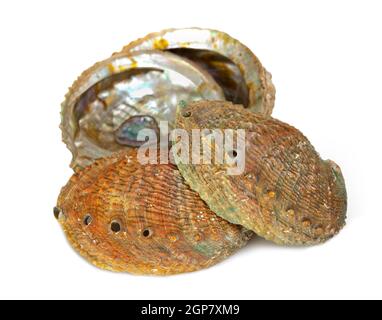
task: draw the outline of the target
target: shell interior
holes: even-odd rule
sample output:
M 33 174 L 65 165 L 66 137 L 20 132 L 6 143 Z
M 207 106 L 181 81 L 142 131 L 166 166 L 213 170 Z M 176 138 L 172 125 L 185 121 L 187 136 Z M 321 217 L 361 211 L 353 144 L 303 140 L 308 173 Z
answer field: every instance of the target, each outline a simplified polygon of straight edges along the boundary
M 171 127 L 175 123 L 176 107 L 182 101 L 212 100 L 214 99 L 225 100 L 224 94 L 221 88 L 209 74 L 194 63 L 186 59 L 169 52 L 155 51 L 130 53 L 122 53 L 100 63 L 84 74 L 75 84 L 63 105 L 63 114 L 62 126 L 64 133 L 64 138 L 74 154 L 73 165 L 83 167 L 89 164 L 95 159 L 105 156 L 124 148 L 140 146 L 143 140 L 138 140 L 138 132 L 143 129 L 153 129 L 157 134 L 160 121 L 167 121 Z M 128 133 L 128 137 L 123 136 Z
M 249 105 L 249 91 L 242 73 L 237 65 L 230 59 L 216 52 L 209 50 L 204 50 L 188 48 L 176 48 L 167 50 L 179 56 L 184 57 L 194 62 L 209 73 L 219 85 L 222 88 L 225 95 L 225 99 L 236 104 L 240 104 L 247 108 Z
M 271 80 L 271 74 L 264 68 L 259 60 L 252 51 L 238 40 L 223 32 L 217 30 L 197 28 L 186 28 L 182 29 L 168 29 L 155 33 L 150 34 L 143 38 L 132 42 L 122 50 L 128 52 L 143 50 L 150 50 L 154 49 L 172 52 L 189 59 L 195 62 L 209 72 L 222 87 L 227 100 L 236 103 L 240 103 L 251 110 L 268 116 L 272 113 L 275 97 L 275 88 Z

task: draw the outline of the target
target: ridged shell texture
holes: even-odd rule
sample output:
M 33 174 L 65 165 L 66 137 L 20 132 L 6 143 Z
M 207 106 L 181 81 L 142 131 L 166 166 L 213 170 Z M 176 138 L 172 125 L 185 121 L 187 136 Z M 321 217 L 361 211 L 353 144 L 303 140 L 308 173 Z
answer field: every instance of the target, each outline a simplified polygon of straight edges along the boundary
M 188 29 L 170 29 L 148 35 L 127 45 L 119 52 L 84 71 L 69 90 L 61 109 L 61 127 L 63 140 L 73 155 L 71 166 L 76 172 L 60 193 L 54 213 L 70 243 L 80 255 L 96 266 L 111 271 L 148 275 L 169 275 L 200 270 L 211 266 L 232 255 L 246 244 L 255 234 L 281 245 L 310 245 L 324 242 L 338 233 L 345 224 L 347 200 L 344 178 L 338 165 L 329 160 L 322 160 L 307 138 L 295 128 L 271 117 L 275 99 L 275 90 L 270 75 L 250 49 L 225 33 L 214 30 L 192 28 Z M 143 129 L 150 129 L 159 140 L 170 137 L 168 132 L 162 132 L 161 121 L 168 121 L 170 130 L 176 128 L 184 130 L 186 139 L 175 139 L 171 142 L 178 147 L 174 153 L 167 145 L 164 152 L 173 160 L 170 164 L 160 163 L 162 153 L 154 153 L 156 163 L 143 164 L 138 156 L 140 148 L 147 143 L 139 137 Z M 192 136 L 194 129 L 203 130 L 201 145 L 210 147 L 210 156 L 219 154 L 230 161 L 203 163 L 184 162 L 179 155 L 179 145 L 193 154 Z M 233 132 L 233 140 L 239 139 L 239 128 L 244 134 L 244 148 L 239 150 L 239 140 L 228 151 L 225 144 L 219 144 L 212 133 L 216 130 Z M 244 151 L 244 160 L 240 172 L 233 174 L 228 173 L 238 162 Z

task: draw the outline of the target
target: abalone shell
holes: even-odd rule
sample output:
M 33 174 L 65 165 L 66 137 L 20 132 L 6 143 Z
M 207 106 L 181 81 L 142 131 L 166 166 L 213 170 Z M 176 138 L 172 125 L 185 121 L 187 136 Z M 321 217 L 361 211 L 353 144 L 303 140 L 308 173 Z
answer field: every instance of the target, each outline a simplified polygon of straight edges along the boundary
M 122 51 L 86 70 L 72 85 L 62 105 L 61 127 L 63 140 L 74 156 L 70 166 L 75 169 L 81 169 L 98 159 L 124 149 L 138 147 L 141 143 L 137 139 L 137 133 L 147 125 L 159 133 L 158 127 L 160 121 L 168 121 L 171 129 L 174 124 L 177 104 L 181 101 L 214 100 L 226 100 L 241 104 L 252 111 L 270 115 L 274 106 L 275 92 L 270 75 L 261 64 L 257 57 L 245 46 L 237 40 L 222 32 L 208 29 L 190 28 L 188 29 L 170 29 L 151 34 L 124 47 Z M 156 122 L 146 121 L 149 117 Z
M 156 33 L 152 33 L 141 39 L 134 41 L 125 47 L 122 51 L 131 52 L 142 50 L 160 50 L 171 52 L 194 62 L 203 69 L 210 73 L 215 80 L 223 89 L 225 96 L 225 100 L 240 104 L 252 111 L 267 115 L 271 115 L 274 106 L 275 94 L 275 89 L 271 79 L 271 75 L 262 65 L 260 61 L 252 51 L 238 40 L 223 32 L 217 30 L 196 28 L 186 28 L 182 29 L 167 29 Z
M 176 106 L 181 101 L 224 99 L 224 94 L 221 88 L 215 81 L 211 75 L 187 59 L 171 53 L 154 50 L 130 53 L 122 52 L 96 64 L 84 72 L 73 85 L 70 89 L 62 106 L 62 114 L 61 128 L 64 141 L 73 154 L 72 167 L 82 168 L 90 164 L 96 159 L 110 155 L 114 152 L 131 147 L 139 146 L 136 135 L 139 129 L 158 127 L 160 121 L 168 121 L 171 128 L 175 122 Z M 144 121 L 150 118 L 154 121 Z M 128 133 L 127 137 L 122 135 Z
M 253 233 L 240 226 L 231 224 L 215 215 L 200 198 L 197 193 L 191 190 L 185 183 L 175 165 L 141 165 L 137 159 L 137 151 L 133 148 L 99 160 L 75 174 L 61 192 L 54 213 L 72 246 L 85 258 L 98 267 L 113 271 L 149 275 L 168 275 L 194 271 L 209 267 L 229 256 L 247 243 Z
M 289 125 L 275 119 L 250 112 L 242 107 L 228 102 L 213 102 L 203 101 L 190 104 L 178 112 L 177 126 L 187 131 L 190 137 L 193 129 L 245 129 L 245 163 L 244 172 L 239 175 L 229 175 L 226 169 L 233 164 L 226 163 L 220 164 L 213 160 L 211 164 L 185 164 L 174 154 L 180 172 L 192 189 L 198 192 L 201 197 L 216 214 L 233 223 L 242 225 L 263 237 L 279 244 L 290 245 L 315 244 L 325 241 L 337 234 L 345 224 L 347 201 L 344 179 L 340 169 L 334 162 L 322 160 L 309 141 L 301 132 Z M 222 152 L 228 157 L 236 154 L 235 150 L 224 150 L 222 146 L 211 142 L 211 153 Z M 179 143 L 185 143 L 182 139 Z

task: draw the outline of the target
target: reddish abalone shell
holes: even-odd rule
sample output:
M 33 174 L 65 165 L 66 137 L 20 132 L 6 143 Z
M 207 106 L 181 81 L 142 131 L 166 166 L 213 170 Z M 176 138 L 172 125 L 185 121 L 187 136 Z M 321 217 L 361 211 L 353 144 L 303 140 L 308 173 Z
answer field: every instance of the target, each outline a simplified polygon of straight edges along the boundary
M 240 226 L 231 224 L 215 215 L 200 198 L 197 193 L 188 188 L 175 165 L 141 165 L 137 159 L 137 153 L 133 148 L 96 161 L 90 166 L 75 174 L 61 192 L 54 214 L 61 224 L 70 243 L 79 253 L 96 266 L 107 270 L 137 274 L 168 275 L 194 271 L 211 266 L 231 255 L 246 244 L 253 233 Z

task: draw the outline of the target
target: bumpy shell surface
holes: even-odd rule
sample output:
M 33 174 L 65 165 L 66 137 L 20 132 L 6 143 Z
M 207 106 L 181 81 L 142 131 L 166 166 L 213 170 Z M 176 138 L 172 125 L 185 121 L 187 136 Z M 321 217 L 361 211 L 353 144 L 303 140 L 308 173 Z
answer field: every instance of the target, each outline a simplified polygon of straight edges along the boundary
M 226 98 L 226 100 L 241 104 L 253 111 L 266 115 L 271 115 L 273 109 L 275 97 L 275 89 L 271 80 L 271 74 L 265 70 L 261 63 L 251 50 L 237 40 L 223 32 L 215 30 L 195 28 L 187 28 L 183 29 L 168 29 L 157 33 L 153 33 L 126 46 L 123 50 L 128 52 L 142 50 L 147 50 L 156 49 L 170 51 L 193 61 L 210 73 L 224 90 Z
M 259 235 L 280 244 L 292 245 L 313 244 L 325 241 L 335 235 L 345 224 L 347 200 L 344 180 L 340 169 L 333 161 L 323 161 L 309 142 L 298 130 L 277 120 L 249 112 L 241 107 L 225 102 L 196 102 L 189 105 L 178 113 L 177 127 L 186 129 L 190 136 L 192 129 L 244 129 L 246 133 L 245 169 L 243 175 L 227 175 L 227 164 L 218 165 L 214 160 L 211 165 L 177 164 L 180 171 L 193 190 L 197 191 L 215 213 L 233 223 L 242 225 L 254 231 Z M 228 156 L 232 157 L 232 150 L 224 150 Z M 211 142 L 212 152 L 216 153 L 215 144 Z
M 194 191 L 188 188 L 175 165 L 142 165 L 137 161 L 137 152 L 132 149 L 124 152 L 116 153 L 111 157 L 98 160 L 88 167 L 73 176 L 60 194 L 55 214 L 63 228 L 70 243 L 85 258 L 98 267 L 112 271 L 139 274 L 168 275 L 194 271 L 214 265 L 246 244 L 253 233 L 239 226 L 233 225 L 218 217 L 213 213 Z
M 138 146 L 137 135 L 140 129 L 158 127 L 160 121 L 168 121 L 170 126 L 174 124 L 177 104 L 181 101 L 224 99 L 224 94 L 221 88 L 215 81 L 211 75 L 187 59 L 171 53 L 155 50 L 130 53 L 119 53 L 106 60 L 99 62 L 82 74 L 70 89 L 62 106 L 62 116 L 61 127 L 64 141 L 72 152 L 73 158 L 71 166 L 83 168 L 91 163 L 96 159 L 109 155 L 119 150 Z

